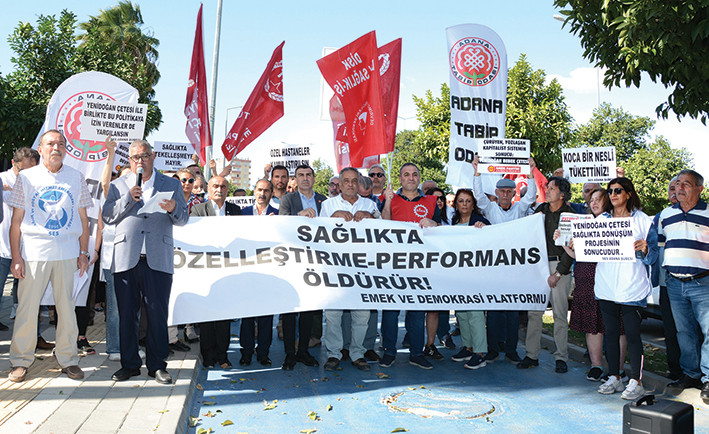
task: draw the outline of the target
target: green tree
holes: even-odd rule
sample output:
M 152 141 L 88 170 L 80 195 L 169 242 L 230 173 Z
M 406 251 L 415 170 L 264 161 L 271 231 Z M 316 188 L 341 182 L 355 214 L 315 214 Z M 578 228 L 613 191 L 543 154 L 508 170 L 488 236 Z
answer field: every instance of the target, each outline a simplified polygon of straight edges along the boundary
M 426 91 L 424 97 L 420 98 L 414 95 L 413 99 L 416 106 L 417 116 L 420 125 L 415 135 L 406 134 L 402 135 L 402 144 L 406 144 L 410 140 L 416 140 L 416 144 L 424 154 L 416 157 L 421 158 L 425 157 L 436 161 L 447 161 L 449 154 L 450 120 L 451 116 L 450 109 L 450 87 L 444 83 L 441 87 L 441 97 L 434 96 L 430 90 Z M 400 142 L 398 135 L 396 144 Z
M 157 67 L 159 40 L 142 28 L 144 24 L 139 6 L 127 1 L 120 1 L 117 6 L 101 11 L 99 15 L 90 17 L 88 21 L 80 24 L 80 28 L 84 31 L 78 38 L 80 42 L 77 48 L 77 65 L 82 70 L 92 70 L 108 72 L 126 81 L 139 91 L 139 102 L 148 104 L 145 135 L 157 129 L 162 122 L 162 115 L 155 98 L 155 87 L 161 77 Z
M 506 137 L 528 139 L 531 144 L 531 155 L 542 172 L 549 173 L 561 166 L 561 147 L 567 143 L 570 138 L 572 129 L 572 118 L 566 105 L 562 87 L 555 79 L 545 85 L 546 73 L 542 69 L 534 70 L 527 60 L 526 55 L 521 54 L 518 60 L 508 73 L 507 109 L 506 118 Z
M 641 72 L 647 72 L 653 82 L 659 81 L 667 87 L 675 87 L 667 99 L 656 108 L 657 115 L 667 118 L 670 109 L 679 117 L 688 115 L 692 118 L 700 118 L 705 125 L 709 108 L 709 88 L 706 84 L 709 80 L 709 5 L 707 1 L 677 0 L 670 2 L 653 0 L 647 1 L 632 0 L 620 1 L 554 0 L 555 7 L 561 8 L 572 33 L 580 37 L 585 57 L 597 66 L 605 68 L 604 85 L 610 88 L 622 84 L 640 86 Z
M 330 178 L 334 175 L 333 169 L 321 159 L 316 159 L 312 164 L 315 174 L 315 181 L 313 189 L 317 192 L 323 194 L 328 197 L 329 194 L 329 182 Z

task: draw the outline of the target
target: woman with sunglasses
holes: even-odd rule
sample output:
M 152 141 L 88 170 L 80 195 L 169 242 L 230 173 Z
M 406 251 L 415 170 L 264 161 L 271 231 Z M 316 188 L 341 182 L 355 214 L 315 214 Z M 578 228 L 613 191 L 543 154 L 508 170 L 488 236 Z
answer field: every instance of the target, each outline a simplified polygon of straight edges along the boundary
M 640 334 L 641 309 L 646 306 L 646 299 L 652 288 L 648 267 L 656 260 L 658 252 L 656 231 L 649 231 L 652 223 L 651 218 L 641 211 L 641 204 L 632 182 L 628 178 L 620 177 L 610 181 L 607 189 L 611 205 L 610 211 L 601 215 L 598 219 L 627 217 L 631 217 L 636 259 L 631 262 L 599 262 L 596 268 L 594 292 L 600 306 L 607 339 L 606 343 L 609 378 L 599 387 L 598 392 L 602 394 L 610 394 L 623 391 L 621 398 L 633 401 L 645 393 L 642 383 L 643 347 Z M 620 379 L 620 344 L 621 320 L 623 325 L 628 345 L 631 368 L 630 381 L 625 389 Z
M 452 360 L 457 362 L 466 361 L 465 368 L 473 370 L 484 367 L 487 363 L 483 356 L 487 351 L 488 347 L 485 315 L 483 310 L 468 310 L 464 311 L 456 310 L 456 316 L 461 333 L 462 345 L 460 352 L 453 356 Z M 454 215 L 452 219 L 452 225 L 461 226 L 473 226 L 478 229 L 491 224 L 482 214 L 471 190 L 461 188 L 456 193 L 454 200 Z
M 441 225 L 449 225 L 453 214 L 447 205 L 445 192 L 439 188 L 431 188 L 424 193 L 427 195 L 435 195 L 437 199 L 436 205 L 440 209 L 441 213 Z
M 191 210 L 192 206 L 204 202 L 201 198 L 192 193 L 193 191 L 195 183 L 195 178 L 194 174 L 189 169 L 183 168 L 176 173 L 176 177 L 181 183 L 183 190 L 185 201 L 187 205 L 188 209 L 188 214 Z

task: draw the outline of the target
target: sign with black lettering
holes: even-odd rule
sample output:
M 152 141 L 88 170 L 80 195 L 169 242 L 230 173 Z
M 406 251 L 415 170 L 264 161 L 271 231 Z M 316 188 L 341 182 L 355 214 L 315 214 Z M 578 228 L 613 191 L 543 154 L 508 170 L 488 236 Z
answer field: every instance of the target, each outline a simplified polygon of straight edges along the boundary
M 166 142 L 160 141 L 154 141 L 154 152 L 155 154 L 154 167 L 159 170 L 175 171 L 193 164 L 191 157 L 194 153 L 194 147 L 189 143 Z
M 560 216 L 558 228 L 560 232 L 560 237 L 555 240 L 555 245 L 560 246 L 569 246 L 569 243 L 572 236 L 572 222 L 579 220 L 593 219 L 595 217 L 590 214 L 578 214 L 574 213 L 562 212 Z
M 634 246 L 634 239 L 632 223 L 632 218 L 627 217 L 623 218 L 601 218 L 572 221 L 572 235 L 576 260 L 584 262 L 631 262 L 636 260 Z
M 616 158 L 615 147 L 598 147 L 562 149 L 562 157 L 564 173 L 571 183 L 584 183 L 591 182 L 598 183 L 607 182 L 616 177 Z
M 305 146 L 286 145 L 273 147 L 270 152 L 270 162 L 272 166 L 281 165 L 285 166 L 289 172 L 289 176 L 295 176 L 295 170 L 297 166 L 304 164 L 311 165 L 310 156 L 310 146 Z
M 477 139 L 478 145 L 479 163 L 478 170 L 480 173 L 501 174 L 529 174 L 530 170 L 529 162 L 530 154 L 530 141 L 525 139 Z
M 226 201 L 237 205 L 242 208 L 242 209 L 246 207 L 251 206 L 255 203 L 255 196 L 231 196 L 226 198 Z
M 134 104 L 115 101 L 96 101 L 86 100 L 81 109 L 81 140 L 105 141 L 109 135 L 118 142 L 129 142 L 143 138 L 147 113 L 147 104 L 138 103 Z
M 546 308 L 549 294 L 547 253 L 541 214 L 481 229 L 465 226 L 446 226 L 424 229 L 413 223 L 368 219 L 351 223 L 337 218 L 310 218 L 294 216 L 248 217 L 235 216 L 191 218 L 187 225 L 174 228 L 174 274 L 170 304 L 170 324 L 177 324 L 321 309 L 466 310 L 542 310 Z

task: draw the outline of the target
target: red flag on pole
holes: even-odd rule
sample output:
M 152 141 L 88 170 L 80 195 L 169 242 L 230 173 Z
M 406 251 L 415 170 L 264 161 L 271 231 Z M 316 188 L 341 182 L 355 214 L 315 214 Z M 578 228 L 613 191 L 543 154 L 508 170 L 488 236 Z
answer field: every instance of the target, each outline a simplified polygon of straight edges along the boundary
M 345 117 L 346 132 L 349 149 L 350 166 L 361 168 L 365 157 L 387 152 L 384 111 L 382 104 L 380 77 L 378 69 L 376 39 L 375 31 L 371 31 L 341 49 L 317 61 L 318 66 L 324 78 L 332 88 L 341 101 Z
M 267 66 L 240 113 L 222 145 L 222 151 L 226 159 L 230 160 L 244 149 L 274 123 L 284 115 L 283 93 L 283 73 L 282 50 L 285 40 L 275 49 Z
M 400 82 L 402 39 L 399 38 L 378 49 L 382 93 L 382 100 L 385 119 L 386 143 L 385 150 L 379 154 L 391 152 L 394 150 L 398 113 Z
M 202 164 L 206 164 L 205 155 L 205 148 L 211 145 L 211 134 L 209 126 L 207 94 L 207 90 L 202 33 L 202 4 L 198 12 L 197 23 L 190 68 L 184 113 L 187 118 L 185 130 L 186 136 L 199 156 Z

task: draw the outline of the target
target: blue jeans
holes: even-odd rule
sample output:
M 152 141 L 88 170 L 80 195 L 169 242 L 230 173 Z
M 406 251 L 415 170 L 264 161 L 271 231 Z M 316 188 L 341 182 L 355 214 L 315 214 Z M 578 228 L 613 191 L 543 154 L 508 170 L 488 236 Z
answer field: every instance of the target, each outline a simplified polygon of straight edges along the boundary
M 382 310 L 381 331 L 381 340 L 385 355 L 391 355 L 395 356 L 397 351 L 396 347 L 398 332 L 398 324 L 399 310 Z
M 519 336 L 519 311 L 502 311 L 492 310 L 487 312 L 487 333 L 488 351 L 494 353 L 499 351 L 498 342 L 504 342 L 504 351 L 506 355 L 517 354 L 517 347 Z
M 113 276 L 109 269 L 103 269 L 104 277 L 106 281 L 106 308 L 105 312 L 106 318 L 106 352 L 109 354 L 120 353 L 119 319 L 119 317 Z
M 704 383 L 709 382 L 709 275 L 700 279 L 684 282 L 672 276 L 668 272 L 667 279 L 667 286 L 672 312 L 677 330 L 677 337 L 681 351 L 680 358 L 680 366 L 685 374 L 695 379 L 700 379 Z M 700 341 L 697 329 L 697 323 L 704 336 L 704 342 Z
M 409 349 L 410 355 L 415 357 L 418 356 L 423 355 L 423 351 L 425 343 L 425 323 L 426 311 L 406 311 L 405 322 L 406 329 L 409 335 L 410 346 Z

